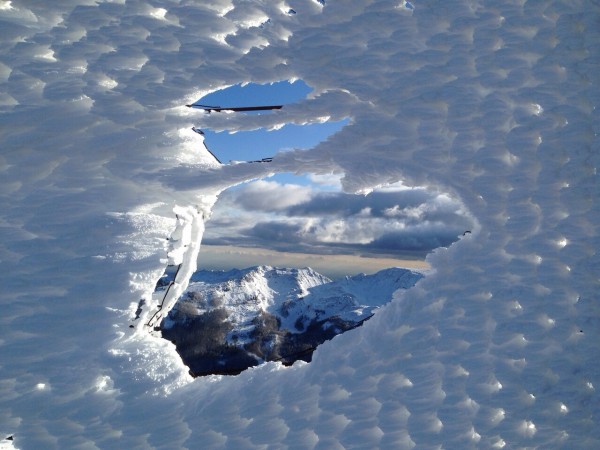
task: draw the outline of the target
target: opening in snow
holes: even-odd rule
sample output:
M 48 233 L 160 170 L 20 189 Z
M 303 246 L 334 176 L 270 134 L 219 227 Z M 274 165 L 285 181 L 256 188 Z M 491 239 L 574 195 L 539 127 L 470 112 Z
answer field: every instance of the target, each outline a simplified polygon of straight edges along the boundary
M 312 90 L 308 85 L 301 80 L 292 82 L 288 81 L 281 81 L 273 83 L 265 84 L 250 83 L 238 84 L 212 92 L 204 96 L 194 103 L 197 104 L 227 107 L 236 106 L 243 107 L 248 106 L 271 105 L 284 105 L 296 102 L 306 97 Z M 245 113 L 254 113 L 261 114 L 269 111 L 248 111 Z
M 421 188 L 410 188 L 398 183 L 361 196 L 341 191 L 341 173 L 298 175 L 279 173 L 273 176 L 233 187 L 220 195 L 204 235 L 198 265 L 202 269 L 192 274 L 187 288 L 179 297 L 173 308 L 158 325 L 163 337 L 173 342 L 192 375 L 235 374 L 266 361 L 279 361 L 288 366 L 298 360 L 310 362 L 315 347 L 337 335 L 360 326 L 383 305 L 391 301 L 396 291 L 410 288 L 423 276 L 425 255 L 436 248 L 449 245 L 471 229 L 472 223 L 461 204 L 445 194 Z M 269 156 L 288 147 L 311 148 L 346 125 L 346 121 L 306 126 L 287 125 L 275 131 L 258 130 L 227 134 L 203 130 L 206 145 L 222 160 L 270 162 Z M 268 87 L 257 85 L 235 86 L 205 97 L 195 103 L 211 107 L 213 112 L 225 107 L 284 103 L 304 97 L 310 90 L 305 84 L 281 82 Z M 170 267 L 157 284 L 155 295 L 166 297 L 179 273 L 179 267 Z M 277 98 L 267 96 L 278 90 Z M 243 111 L 250 114 L 270 112 Z
M 259 127 L 253 130 L 232 132 L 224 131 L 216 132 L 209 129 L 195 130 L 204 136 L 206 146 L 222 163 L 235 162 L 266 162 L 277 152 L 293 148 L 298 149 L 307 149 L 313 147 L 338 131 L 349 123 L 349 119 L 335 121 L 328 121 L 300 125 L 291 123 L 269 129 Z M 267 108 L 262 110 L 237 111 L 245 115 L 263 115 L 273 113 L 272 107 L 280 107 L 284 109 L 286 105 L 297 102 L 305 98 L 312 90 L 305 82 L 299 80 L 292 83 L 285 81 L 262 85 L 253 83 L 243 85 L 239 84 L 208 94 L 191 105 L 211 113 L 220 112 L 219 108 L 224 108 L 221 112 L 226 112 L 228 108 Z
M 360 326 L 382 306 L 392 300 L 396 291 L 411 288 L 422 276 L 427 267 L 423 262 L 425 255 L 437 247 L 450 245 L 473 226 L 460 203 L 444 194 L 431 192 L 423 188 L 408 188 L 400 184 L 376 190 L 365 196 L 341 192 L 338 175 L 327 176 L 279 174 L 273 177 L 236 186 L 222 193 L 208 222 L 198 263 L 202 269 L 194 273 L 186 290 L 161 325 L 162 336 L 175 344 L 178 352 L 194 376 L 217 374 L 233 375 L 266 361 L 279 361 L 288 366 L 298 360 L 310 362 L 315 347 L 337 335 Z M 175 275 L 172 271 L 166 273 L 157 286 L 158 295 L 168 289 Z

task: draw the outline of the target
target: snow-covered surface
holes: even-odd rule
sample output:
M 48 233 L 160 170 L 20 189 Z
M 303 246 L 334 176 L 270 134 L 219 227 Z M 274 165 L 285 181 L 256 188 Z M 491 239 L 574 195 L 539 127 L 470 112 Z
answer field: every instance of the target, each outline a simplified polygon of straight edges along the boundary
M 0 440 L 0 450 L 12 450 L 17 448 L 14 445 L 13 437 L 12 436 L 8 436 Z
M 281 328 L 293 333 L 302 332 L 311 321 L 321 321 L 334 317 L 357 323 L 371 316 L 378 307 L 392 300 L 394 294 L 397 290 L 410 288 L 423 276 L 419 273 L 399 268 L 390 268 L 371 275 L 360 274 L 337 281 L 333 281 L 310 268 L 296 269 L 259 266 L 242 270 L 236 269 L 229 271 L 198 271 L 193 274 L 185 291 L 178 301 L 194 307 L 194 315 L 204 314 L 216 307 L 227 309 L 228 320 L 233 326 L 228 338 L 235 334 L 236 342 L 249 340 L 248 334 L 253 328 L 252 321 L 261 311 L 271 313 L 281 321 Z M 172 327 L 174 321 L 168 316 L 162 326 L 166 328 Z M 166 286 L 159 289 L 155 296 L 163 296 Z M 299 331 L 295 325 L 299 319 L 304 325 Z
M 17 448 L 196 448 L 354 448 L 600 448 L 600 360 L 598 164 L 600 8 L 596 1 L 472 0 L 246 2 L 239 0 L 179 1 L 1 0 L 0 105 L 2 112 L 0 171 L 1 244 L 0 433 L 13 436 Z M 207 211 L 221 189 L 268 172 L 287 171 L 344 172 L 343 188 L 354 193 L 401 180 L 410 185 L 432 185 L 460 199 L 479 223 L 473 233 L 427 257 L 433 272 L 364 325 L 318 348 L 310 364 L 285 368 L 273 362 L 234 377 L 190 378 L 171 344 L 129 325 L 140 298 L 148 298 L 168 261 L 168 238 L 177 225 L 173 207 Z M 352 121 L 341 133 L 310 150 L 279 154 L 272 163 L 218 167 L 189 127 L 238 130 L 347 118 Z M 206 117 L 181 105 L 217 88 L 242 82 L 263 82 L 300 78 L 314 88 L 312 98 L 269 115 L 212 114 Z
M 192 275 L 196 269 L 196 262 L 204 229 L 205 220 L 210 214 L 210 208 L 216 199 L 215 196 L 212 202 L 206 198 L 203 210 L 196 207 L 183 208 L 179 207 L 174 208 L 177 222 L 176 227 L 169 237 L 170 247 L 167 252 L 168 262 L 167 266 L 176 266 L 177 270 L 169 287 L 164 294 L 155 302 L 151 302 L 150 308 L 142 309 L 138 315 L 136 310 L 136 317 L 140 326 L 153 328 L 159 326 L 161 321 L 172 308 L 185 290 Z
M 261 266 L 242 270 L 234 270 L 227 272 L 201 271 L 194 273 L 186 292 L 197 293 L 198 298 L 203 298 L 203 302 L 191 301 L 197 308 L 199 315 L 207 312 L 215 302 L 228 311 L 228 319 L 234 327 L 234 331 L 243 339 L 252 326 L 251 321 L 262 310 L 276 315 L 283 303 L 287 300 L 294 301 L 309 294 L 309 289 L 331 281 L 325 277 L 311 270 L 281 269 L 265 266 Z M 293 325 L 286 322 L 281 327 L 288 329 L 293 329 Z

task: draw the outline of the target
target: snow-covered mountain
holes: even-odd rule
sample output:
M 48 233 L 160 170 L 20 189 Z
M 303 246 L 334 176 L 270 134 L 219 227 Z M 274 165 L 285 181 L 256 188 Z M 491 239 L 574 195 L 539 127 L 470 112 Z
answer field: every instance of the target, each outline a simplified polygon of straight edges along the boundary
M 179 353 L 194 375 L 204 375 L 218 373 L 234 374 L 265 361 L 279 360 L 288 365 L 299 359 L 309 361 L 316 346 L 340 333 L 356 327 L 372 316 L 377 308 L 391 300 L 395 291 L 412 287 L 423 275 L 400 267 L 387 269 L 372 275 L 361 274 L 335 282 L 309 268 L 290 269 L 259 266 L 242 270 L 222 271 L 199 271 L 194 274 L 187 289 L 177 302 L 175 307 L 162 323 L 161 328 L 164 337 L 175 342 Z M 174 273 L 168 271 L 157 286 L 157 296 L 167 290 Z

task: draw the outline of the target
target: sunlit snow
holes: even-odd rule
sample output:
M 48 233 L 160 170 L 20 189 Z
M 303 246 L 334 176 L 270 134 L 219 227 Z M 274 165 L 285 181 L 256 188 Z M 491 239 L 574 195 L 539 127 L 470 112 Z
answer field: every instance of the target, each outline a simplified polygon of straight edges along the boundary
M 600 312 L 598 175 L 600 7 L 596 1 L 474 0 L 253 2 L 216 0 L 206 2 L 65 0 L 59 1 L 1 1 L 0 106 L 2 113 L 0 165 L 1 294 L 0 337 L 0 448 L 244 448 L 599 448 Z M 195 266 L 204 226 L 220 191 L 275 172 L 341 174 L 345 192 L 364 192 L 400 181 L 409 186 L 430 186 L 461 200 L 478 225 L 451 247 L 438 249 L 426 258 L 433 271 L 413 288 L 399 294 L 366 324 L 319 347 L 310 364 L 266 364 L 233 377 L 191 378 L 171 344 L 147 331 L 160 305 L 148 304 L 141 320 L 133 321 L 141 298 L 149 299 L 166 264 L 182 264 L 182 277 L 175 290 L 182 293 Z M 311 148 L 276 154 L 272 163 L 219 165 L 196 136 L 177 132 L 192 127 L 239 131 L 350 118 L 339 134 Z M 314 90 L 307 99 L 268 115 L 204 114 L 183 105 L 224 86 L 302 79 Z

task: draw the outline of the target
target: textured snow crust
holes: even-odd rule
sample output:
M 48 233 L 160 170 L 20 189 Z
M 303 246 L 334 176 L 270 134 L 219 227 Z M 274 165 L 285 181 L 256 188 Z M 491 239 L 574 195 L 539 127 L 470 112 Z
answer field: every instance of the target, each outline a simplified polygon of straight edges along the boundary
M 286 448 L 600 448 L 600 314 L 598 170 L 600 7 L 594 0 L 447 0 L 393 1 L 389 0 L 254 2 L 238 0 L 178 1 L 4 0 L 0 1 L 1 217 L 0 415 L 0 437 L 13 435 L 15 446 L 22 449 L 109 448 Z M 169 237 L 176 227 L 175 205 L 206 219 L 220 190 L 273 171 L 345 172 L 344 189 L 354 193 L 401 180 L 410 185 L 431 185 L 461 199 L 479 223 L 477 229 L 448 249 L 439 249 L 427 258 L 434 272 L 394 300 L 364 326 L 319 347 L 311 363 L 285 368 L 273 362 L 234 377 L 190 378 L 171 344 L 148 334 L 141 319 L 129 329 L 140 298 L 148 298 L 169 259 Z M 352 120 L 341 132 L 312 149 L 278 154 L 272 163 L 217 166 L 190 126 L 232 131 L 347 118 Z M 181 106 L 212 90 L 242 82 L 267 82 L 301 78 L 315 89 L 309 99 L 269 115 L 201 114 Z M 190 251 L 180 261 L 192 262 Z

